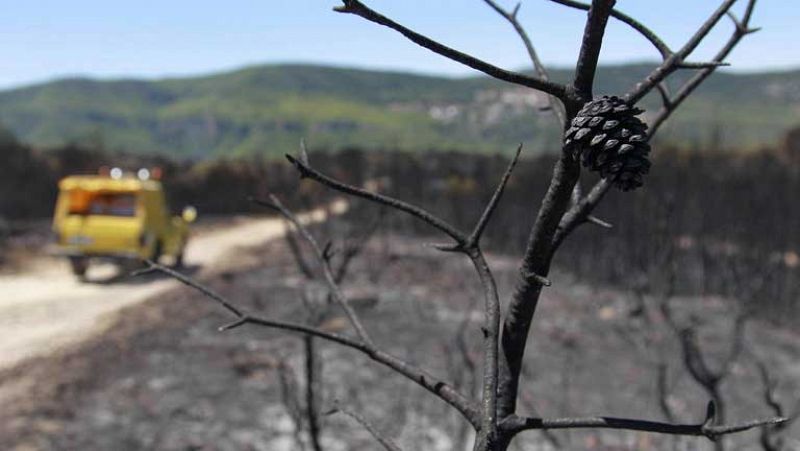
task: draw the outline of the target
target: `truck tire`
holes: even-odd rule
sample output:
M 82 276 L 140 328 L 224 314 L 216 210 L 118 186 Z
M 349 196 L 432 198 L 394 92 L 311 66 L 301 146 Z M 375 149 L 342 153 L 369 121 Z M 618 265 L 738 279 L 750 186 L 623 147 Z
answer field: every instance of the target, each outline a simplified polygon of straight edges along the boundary
M 89 264 L 89 259 L 86 257 L 70 257 L 69 259 L 72 273 L 81 280 L 85 279 L 85 277 Z
M 182 268 L 184 264 L 184 251 L 182 250 L 175 256 L 174 263 L 174 267 L 177 268 Z
M 157 264 L 162 254 L 163 250 L 162 244 L 160 240 L 156 241 L 154 246 L 153 251 L 149 258 L 149 259 Z

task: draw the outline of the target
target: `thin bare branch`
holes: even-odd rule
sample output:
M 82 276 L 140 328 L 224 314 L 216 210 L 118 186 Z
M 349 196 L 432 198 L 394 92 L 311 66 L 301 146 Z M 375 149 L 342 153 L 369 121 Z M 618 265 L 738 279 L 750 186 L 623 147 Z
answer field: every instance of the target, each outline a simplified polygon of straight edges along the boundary
M 245 315 L 237 308 L 231 304 L 223 297 L 209 288 L 203 285 L 198 283 L 191 278 L 186 276 L 179 272 L 150 260 L 144 260 L 149 269 L 147 270 L 160 272 L 169 276 L 192 288 L 196 289 L 209 298 L 215 301 L 238 318 L 242 319 Z M 135 274 L 141 274 L 141 272 Z
M 568 211 L 561 220 L 558 230 L 553 238 L 554 248 L 557 249 L 571 232 L 581 224 L 585 222 L 591 221 L 609 229 L 612 225 L 596 219 L 592 220 L 590 214 L 609 190 L 613 184 L 613 179 L 602 179 L 593 187 L 591 191 Z
M 656 87 L 661 97 L 662 103 L 664 108 L 671 108 L 672 106 L 671 94 L 670 94 L 668 86 L 664 81 L 657 83 Z
M 361 415 L 348 409 L 343 408 L 337 404 L 337 406 L 325 414 L 329 415 L 337 413 L 342 413 L 352 418 L 356 421 L 374 437 L 383 447 L 386 451 L 403 451 L 396 443 L 381 432 L 370 422 Z
M 292 254 L 299 271 L 308 279 L 314 279 L 315 275 L 308 263 L 307 263 L 300 246 L 295 236 L 295 231 L 291 223 L 284 218 L 286 230 L 285 236 L 289 249 Z
M 657 112 L 655 116 L 650 122 L 647 136 L 648 140 L 652 138 L 661 126 L 691 93 L 699 86 L 713 73 L 716 67 L 710 67 L 702 70 L 697 73 L 682 85 L 674 96 Z M 741 40 L 745 36 L 758 30 L 749 29 L 749 23 L 756 0 L 749 0 L 744 17 L 741 22 L 735 21 L 737 25 L 728 41 L 726 43 L 715 56 L 713 61 L 721 61 L 725 59 Z
M 530 58 L 534 70 L 539 78 L 546 81 L 549 80 L 549 75 L 538 54 L 528 34 L 518 19 L 518 13 L 522 3 L 518 3 L 512 11 L 505 10 L 501 7 L 493 0 L 484 0 L 485 3 L 510 23 L 522 41 Z M 564 105 L 554 95 L 548 95 L 548 105 L 555 115 L 561 128 L 564 129 L 566 122 L 566 113 Z
M 298 450 L 305 451 L 306 447 L 302 435 L 303 429 L 302 413 L 302 409 L 297 395 L 298 391 L 298 385 L 292 368 L 284 361 L 280 360 L 277 367 L 280 396 L 281 401 L 289 416 L 295 424 L 293 437 Z
M 345 313 L 360 339 L 371 346 L 375 345 L 360 320 L 357 314 L 350 304 L 348 299 L 341 290 L 334 277 L 330 264 L 329 251 L 329 247 L 321 248 L 314 237 L 293 213 L 285 207 L 275 195 L 270 195 L 270 202 L 255 200 L 256 203 L 276 210 L 282 214 L 294 227 L 314 251 L 323 271 L 324 278 L 333 298 L 340 306 Z
M 675 424 L 634 419 L 606 417 L 564 418 L 548 419 L 524 417 L 513 415 L 502 422 L 501 427 L 510 433 L 517 433 L 525 430 L 597 428 L 631 430 L 667 434 L 690 436 L 703 436 L 713 441 L 722 436 L 745 431 L 762 426 L 778 425 L 787 422 L 786 418 L 774 418 L 760 419 L 733 425 L 712 426 L 706 421 L 700 424 Z
M 321 364 L 317 355 L 315 339 L 309 335 L 304 335 L 303 338 L 305 362 L 305 376 L 306 382 L 305 386 L 306 416 L 308 424 L 308 431 L 313 451 L 322 451 L 320 439 L 320 429 L 318 399 L 318 394 L 320 390 L 319 385 L 320 366 Z
M 663 59 L 668 58 L 672 53 L 668 46 L 650 29 L 635 19 L 615 9 L 611 10 L 611 16 L 620 21 L 628 25 L 647 39 L 659 52 Z M 570 0 L 549 0 L 551 1 L 566 6 L 586 11 L 590 9 L 591 5 L 576 1 Z
M 301 161 L 287 154 L 286 157 L 295 167 L 303 177 L 308 177 L 335 190 L 364 199 L 398 210 L 405 212 L 425 222 L 453 238 L 459 244 L 466 242 L 467 238 L 464 234 L 440 218 L 425 210 L 407 203 L 403 201 L 379 194 L 368 191 L 357 187 L 345 184 L 331 178 L 317 171 Z
M 688 327 L 681 330 L 678 335 L 680 340 L 684 362 L 684 366 L 688 369 L 693 378 L 702 385 L 709 391 L 715 391 L 720 379 L 721 375 L 712 371 L 709 367 L 705 359 L 697 341 L 696 332 L 693 327 Z
M 494 193 L 477 224 L 465 243 L 464 247 L 468 249 L 477 246 L 484 231 L 502 196 L 508 181 L 519 159 L 522 149 L 522 144 L 520 144 L 505 171 Z
M 342 0 L 343 5 L 335 8 L 334 11 L 342 13 L 354 14 L 374 23 L 388 27 L 398 32 L 416 44 L 447 58 L 460 63 L 503 81 L 536 89 L 563 99 L 567 88 L 564 85 L 514 72 L 508 71 L 449 47 L 407 28 L 371 9 L 358 0 Z
M 685 62 L 686 59 L 710 32 L 719 21 L 729 10 L 737 0 L 724 0 L 722 3 L 701 26 L 690 39 L 686 42 L 682 48 L 668 57 L 656 68 L 630 91 L 625 95 L 625 99 L 631 103 L 636 103 L 654 88 L 659 83 L 676 70 L 680 68 L 679 65 Z M 720 62 L 723 60 L 715 58 L 713 61 Z M 715 66 L 703 70 L 715 69 Z
M 755 353 L 753 353 L 759 376 L 761 380 L 763 388 L 763 397 L 766 404 L 773 411 L 775 415 L 782 417 L 786 415 L 785 409 L 777 393 L 777 382 L 772 377 L 767 366 L 763 360 L 757 357 Z
M 482 421 L 477 440 L 480 443 L 493 443 L 497 438 L 497 413 L 499 360 L 500 306 L 496 283 L 489 267 L 482 253 L 478 247 L 468 252 L 478 275 L 484 291 L 485 305 L 485 310 L 483 331 L 484 335 L 484 375 L 482 401 Z

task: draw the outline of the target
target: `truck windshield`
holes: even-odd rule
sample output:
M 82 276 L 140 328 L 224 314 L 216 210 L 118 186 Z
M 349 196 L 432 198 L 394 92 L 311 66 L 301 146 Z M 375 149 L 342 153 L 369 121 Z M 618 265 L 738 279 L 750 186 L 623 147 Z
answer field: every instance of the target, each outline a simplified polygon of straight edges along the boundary
M 134 193 L 104 192 L 92 192 L 77 190 L 70 192 L 69 198 L 69 214 L 80 215 L 92 215 L 113 216 L 130 217 L 135 216 L 136 210 L 136 197 Z

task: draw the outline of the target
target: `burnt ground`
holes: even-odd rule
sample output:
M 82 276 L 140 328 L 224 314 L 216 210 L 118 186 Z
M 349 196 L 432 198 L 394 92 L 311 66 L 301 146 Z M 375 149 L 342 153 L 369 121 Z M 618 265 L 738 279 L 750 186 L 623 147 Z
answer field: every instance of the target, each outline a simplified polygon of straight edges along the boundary
M 296 335 L 250 326 L 219 334 L 217 328 L 231 320 L 221 308 L 186 287 L 123 311 L 108 332 L 62 354 L 26 362 L 0 374 L 0 450 L 290 450 L 300 448 L 290 411 L 302 388 L 302 340 Z M 638 321 L 629 315 L 630 303 L 618 290 L 585 286 L 563 272 L 552 275 L 554 287 L 545 291 L 530 340 L 521 410 L 549 416 L 612 415 L 664 419 L 659 407 L 653 349 L 635 345 L 640 336 L 623 333 Z M 460 330 L 472 358 L 478 358 L 482 302 L 468 260 L 422 247 L 420 240 L 381 235 L 371 241 L 365 253 L 355 261 L 345 287 L 352 295 L 367 327 L 381 346 L 429 369 L 437 375 L 469 385 L 471 375 L 457 346 Z M 447 450 L 461 447 L 464 424 L 447 406 L 409 382 L 354 351 L 320 342 L 324 411 L 336 400 L 368 417 L 407 450 Z M 237 304 L 265 316 L 302 320 L 307 316 L 299 291 L 304 287 L 310 297 L 324 297 L 324 287 L 306 283 L 299 274 L 283 240 L 248 252 L 247 264 L 204 281 Z M 550 440 L 533 431 L 517 437 L 518 449 L 553 449 L 553 439 L 564 449 L 712 449 L 709 441 L 697 438 L 675 440 L 659 435 L 618 431 L 556 432 Z M 749 348 L 769 362 L 787 400 L 800 394 L 800 346 L 797 333 L 753 322 L 748 331 Z M 744 354 L 723 386 L 731 422 L 769 415 L 752 360 Z M 718 356 L 727 346 L 725 335 L 730 327 L 729 304 L 721 299 L 680 299 L 683 310 L 702 312 L 702 345 Z M 686 374 L 673 351 L 669 402 L 683 422 L 701 421 L 707 399 Z M 381 449 L 358 424 L 341 414 L 323 417 L 323 445 L 326 450 Z M 516 276 L 516 259 L 490 255 L 503 299 L 508 296 Z M 727 440 L 730 449 L 756 449 L 757 432 L 748 432 Z M 326 319 L 327 328 L 344 328 L 344 319 L 333 314 Z M 800 438 L 797 424 L 787 435 Z

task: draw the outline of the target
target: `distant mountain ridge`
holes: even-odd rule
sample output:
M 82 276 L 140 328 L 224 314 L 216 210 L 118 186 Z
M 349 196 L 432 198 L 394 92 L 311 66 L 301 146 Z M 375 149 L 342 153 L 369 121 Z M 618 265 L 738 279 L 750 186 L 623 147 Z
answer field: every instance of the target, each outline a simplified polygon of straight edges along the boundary
M 523 141 L 530 150 L 545 151 L 554 149 L 559 138 L 551 115 L 541 110 L 546 100 L 541 93 L 482 77 L 455 78 L 309 65 L 264 65 L 204 76 L 147 81 L 137 79 L 104 81 L 81 78 L 66 79 L 0 92 L 0 122 L 24 141 L 43 148 L 75 142 L 134 152 L 155 152 L 184 157 L 261 154 L 278 154 L 294 150 L 300 138 L 305 138 L 316 148 L 338 149 L 350 146 L 412 150 L 449 149 L 502 152 Z M 800 124 L 800 70 L 780 72 L 741 74 L 721 72 L 709 78 L 663 129 L 659 139 L 677 144 L 702 146 L 714 139 L 726 146 L 742 148 L 777 144 L 787 129 Z M 651 70 L 652 63 L 600 67 L 596 93 L 622 93 Z M 568 80 L 571 70 L 552 70 L 554 79 Z M 653 95 L 644 104 L 653 111 L 660 105 Z M 692 75 L 689 70 L 674 75 L 676 82 Z

